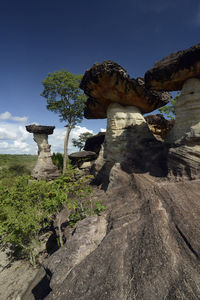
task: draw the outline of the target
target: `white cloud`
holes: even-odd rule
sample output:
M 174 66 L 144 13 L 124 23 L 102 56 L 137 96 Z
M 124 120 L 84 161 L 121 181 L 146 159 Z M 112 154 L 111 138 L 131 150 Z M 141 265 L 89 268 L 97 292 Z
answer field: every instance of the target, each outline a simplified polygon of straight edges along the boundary
M 9 114 L 4 114 L 3 116 L 4 120 L 1 122 L 0 120 L 0 153 L 15 154 L 37 154 L 37 145 L 33 139 L 33 134 L 27 132 L 25 126 L 20 125 L 16 122 L 10 122 L 10 120 L 7 121 L 6 117 L 9 117 Z M 55 128 L 54 133 L 48 137 L 51 148 L 51 152 L 59 152 L 63 153 L 64 145 L 64 141 L 66 129 L 65 127 L 61 128 Z M 81 133 L 85 132 L 89 132 L 93 133 L 93 131 L 86 128 L 86 127 L 77 126 L 70 132 L 69 147 L 68 152 L 70 153 L 78 151 L 78 148 L 73 147 L 72 142 L 73 138 L 77 139 Z
M 101 127 L 100 132 L 106 132 L 106 129 L 102 128 Z
M 10 112 L 5 112 L 1 114 L 0 115 L 0 120 L 4 121 L 8 120 L 12 120 L 13 121 L 26 123 L 28 119 L 27 117 L 12 116 Z

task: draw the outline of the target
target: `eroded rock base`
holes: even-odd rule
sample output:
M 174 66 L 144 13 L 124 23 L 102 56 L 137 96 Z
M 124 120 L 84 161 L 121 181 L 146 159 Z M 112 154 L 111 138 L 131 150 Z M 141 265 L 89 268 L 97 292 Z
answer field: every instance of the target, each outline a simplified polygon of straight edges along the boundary
M 40 134 L 34 133 L 34 139 L 38 146 L 38 159 L 35 167 L 32 172 L 32 177 L 38 180 L 44 179 L 49 180 L 55 179 L 56 178 L 61 175 L 60 171 L 58 169 L 53 163 L 51 157 L 50 149 L 50 145 L 48 143 L 48 135 L 46 134 Z

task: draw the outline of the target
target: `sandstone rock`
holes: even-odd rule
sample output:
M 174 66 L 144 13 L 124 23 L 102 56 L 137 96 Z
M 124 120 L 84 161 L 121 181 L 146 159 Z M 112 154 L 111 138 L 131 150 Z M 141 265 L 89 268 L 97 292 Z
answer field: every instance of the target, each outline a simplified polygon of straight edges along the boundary
M 142 78 L 134 79 L 130 79 L 125 70 L 119 65 L 111 61 L 105 61 L 104 63 L 98 64 L 93 65 L 92 68 L 86 71 L 82 80 L 80 86 L 89 97 L 89 98 L 86 104 L 85 115 L 86 118 L 106 118 L 107 114 L 106 113 L 109 104 L 113 103 L 118 103 L 122 105 L 135 106 L 139 107 L 143 113 L 152 111 L 157 108 L 167 104 L 171 97 L 168 93 L 162 93 L 146 89 L 144 85 L 144 81 Z
M 194 78 L 187 80 L 184 84 L 181 94 L 178 99 L 175 106 L 176 116 L 175 124 L 173 128 L 170 132 L 168 136 L 167 141 L 169 145 L 168 164 L 170 172 L 169 176 L 170 175 L 174 175 L 176 179 L 186 178 L 191 179 L 200 178 L 200 79 Z
M 173 53 L 162 60 L 156 63 L 153 68 L 146 72 L 145 77 L 145 83 L 146 87 L 156 90 L 160 90 L 171 91 L 181 90 L 184 83 L 187 79 L 200 76 L 200 43 L 191 48 Z
M 83 150 L 87 151 L 91 151 L 96 153 L 98 154 L 101 148 L 102 143 L 103 144 L 105 137 L 105 132 L 99 132 L 98 134 L 91 137 L 87 139 Z
M 170 130 L 173 128 L 175 120 L 166 120 L 162 114 L 157 114 L 155 115 L 148 115 L 144 117 L 150 129 L 154 135 L 157 139 L 165 140 Z
M 92 161 L 84 162 L 80 165 L 80 167 L 78 168 L 83 169 L 90 169 L 93 164 L 94 164 L 95 160 Z
M 175 124 L 173 128 L 169 134 L 168 141 L 171 143 L 177 143 L 186 139 L 193 138 L 200 138 L 200 79 L 194 78 L 186 81 L 183 87 L 181 94 L 178 98 L 175 107 L 176 117 Z
M 4 252 L 1 248 L 0 253 L 0 299 L 3 300 L 21 300 L 21 298 L 24 293 L 28 287 L 31 281 L 38 272 L 38 269 L 34 268 L 30 266 L 29 262 L 18 260 L 11 260 L 10 256 L 9 255 L 9 250 L 5 251 Z
M 37 143 L 38 147 L 38 159 L 36 165 L 31 174 L 34 179 L 40 180 L 42 179 L 51 180 L 61 175 L 60 171 L 57 168 L 53 163 L 51 159 L 50 146 L 48 143 L 48 135 L 53 133 L 53 131 L 55 127 L 53 126 L 30 125 L 29 125 L 25 127 L 27 131 L 33 133 L 34 137 L 34 141 Z

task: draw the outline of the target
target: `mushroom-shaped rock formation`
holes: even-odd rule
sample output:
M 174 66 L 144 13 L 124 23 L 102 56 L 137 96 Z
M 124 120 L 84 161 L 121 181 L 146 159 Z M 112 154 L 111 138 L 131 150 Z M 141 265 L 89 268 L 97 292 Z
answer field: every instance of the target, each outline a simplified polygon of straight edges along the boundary
M 34 141 L 37 143 L 38 147 L 38 159 L 36 165 L 31 174 L 34 179 L 40 180 L 42 179 L 51 180 L 61 175 L 56 166 L 52 163 L 50 150 L 50 146 L 48 143 L 48 135 L 53 133 L 55 126 L 50 126 L 34 125 L 35 124 L 26 126 L 26 130 L 34 135 Z
M 183 85 L 186 80 L 192 78 L 196 77 L 200 77 L 200 44 L 198 44 L 188 49 L 179 51 L 171 54 L 172 55 L 167 56 L 162 60 L 156 63 L 153 68 L 146 72 L 145 77 L 145 86 L 154 90 L 161 91 L 172 91 L 181 90 Z
M 101 64 L 96 64 L 89 70 L 84 75 L 80 86 L 89 97 L 86 107 L 85 114 L 86 118 L 100 118 L 107 117 L 107 128 L 104 145 L 95 164 L 94 173 L 100 182 L 106 178 L 105 173 L 108 172 L 108 177 L 115 163 L 119 163 L 127 166 L 132 167 L 136 170 L 144 172 L 157 172 L 161 175 L 164 166 L 161 164 L 159 165 L 160 171 L 155 166 L 155 159 L 158 163 L 163 157 L 163 151 L 155 151 L 155 147 L 161 148 L 161 144 L 155 138 L 149 128 L 142 114 L 153 110 L 166 104 L 172 97 L 166 92 L 155 92 L 145 88 L 143 79 L 130 79 L 123 68 L 114 62 L 106 61 Z M 140 161 L 142 164 L 137 163 Z
M 186 50 L 171 54 L 159 62 L 150 70 L 145 73 L 145 83 L 147 87 L 158 90 L 168 90 L 166 91 L 182 89 L 182 91 L 176 102 L 175 108 L 176 116 L 175 124 L 173 128 L 170 132 L 167 141 L 170 145 L 169 154 L 169 168 L 175 176 L 186 176 L 192 179 L 200 177 L 200 116 L 200 43 Z M 177 167 L 177 155 L 179 158 L 179 163 Z
M 85 117 L 89 119 L 100 118 L 107 118 L 107 110 L 108 106 L 112 103 L 117 103 L 126 106 L 135 106 L 139 108 L 142 113 L 147 113 L 167 104 L 170 99 L 170 95 L 168 93 L 164 92 L 151 91 L 151 90 L 145 88 L 144 81 L 142 78 L 134 79 L 130 79 L 125 70 L 119 65 L 111 61 L 105 61 L 99 65 L 98 63 L 93 65 L 92 68 L 86 71 L 81 82 L 80 86 L 89 97 L 87 101 L 85 112 Z

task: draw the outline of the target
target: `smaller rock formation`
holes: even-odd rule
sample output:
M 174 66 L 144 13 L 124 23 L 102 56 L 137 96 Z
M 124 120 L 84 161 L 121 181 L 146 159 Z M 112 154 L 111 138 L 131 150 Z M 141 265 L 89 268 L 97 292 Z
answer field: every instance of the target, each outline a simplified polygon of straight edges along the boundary
M 68 156 L 71 161 L 72 165 L 77 165 L 75 166 L 80 167 L 84 162 L 88 162 L 93 161 L 97 158 L 97 154 L 95 152 L 91 151 L 81 151 L 73 153 Z
M 30 125 L 28 125 L 27 127 L 26 125 L 26 130 L 34 135 L 34 141 L 37 143 L 38 147 L 38 159 L 36 165 L 31 174 L 33 178 L 39 180 L 43 179 L 47 180 L 51 180 L 61 175 L 56 166 L 52 163 L 50 150 L 50 146 L 48 143 L 48 135 L 53 133 L 55 126 Z
M 171 54 L 159 62 L 150 70 L 145 75 L 145 82 L 146 86 L 157 90 L 165 90 L 169 91 L 182 89 L 181 95 L 179 96 L 175 106 L 176 118 L 174 127 L 170 132 L 167 138 L 167 142 L 169 145 L 169 155 L 168 163 L 170 174 L 174 174 L 176 178 L 185 177 L 185 176 L 190 179 L 200 178 L 200 78 L 200 44 L 198 44 L 186 50 Z
M 145 119 L 150 129 L 154 135 L 158 140 L 165 140 L 170 130 L 173 128 L 175 120 L 166 120 L 162 114 L 157 114 L 155 115 L 149 115 L 145 116 Z

